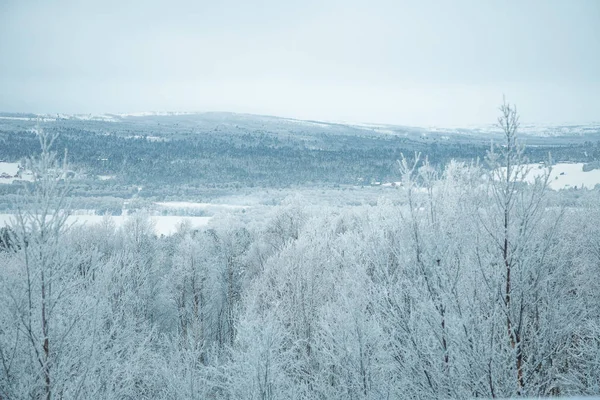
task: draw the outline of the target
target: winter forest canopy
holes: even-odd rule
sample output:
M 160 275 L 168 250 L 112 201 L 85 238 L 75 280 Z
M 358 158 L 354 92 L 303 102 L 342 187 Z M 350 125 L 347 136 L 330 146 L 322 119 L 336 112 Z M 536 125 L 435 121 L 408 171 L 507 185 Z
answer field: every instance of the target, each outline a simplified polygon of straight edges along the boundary
M 376 202 L 339 205 L 306 201 L 301 192 L 265 209 L 215 215 L 205 228 L 196 229 L 183 222 L 173 235 L 157 236 L 149 212 L 133 212 L 120 227 L 107 215 L 100 224 L 73 224 L 67 219 L 85 182 L 67 163 L 93 150 L 83 139 L 68 142 L 83 150 L 63 154 L 60 136 L 44 122 L 36 132 L 38 154 L 22 164 L 32 179 L 14 183 L 2 194 L 14 200 L 14 216 L 0 236 L 0 399 L 404 399 L 600 395 L 600 202 L 598 189 L 574 192 L 550 190 L 550 156 L 535 178 L 530 180 L 532 154 L 519 140 L 519 119 L 514 107 L 504 103 L 500 108 L 499 135 L 480 162 L 475 158 L 483 144 L 453 144 L 463 152 L 453 159 L 447 147 L 442 157 L 428 157 L 428 148 L 439 156 L 443 145 L 425 146 L 422 151 L 387 154 L 398 159 L 391 172 L 362 167 L 377 158 L 347 145 L 344 159 L 333 149 L 317 153 L 306 147 L 271 146 L 272 151 L 298 151 L 300 171 L 313 171 L 309 181 L 331 182 L 332 170 L 351 165 L 367 179 L 379 173 L 398 183 Z M 106 169 L 105 173 L 130 172 L 135 163 L 86 166 L 88 171 Z M 256 145 L 258 164 L 238 168 L 268 172 L 259 161 L 280 159 Z M 133 176 L 124 173 L 110 194 L 118 197 Z M 379 138 L 361 138 L 376 150 Z M 256 174 L 258 184 L 268 184 L 268 175 Z M 233 146 L 228 160 L 240 160 Z M 282 140 L 263 135 L 260 141 Z M 153 195 L 161 197 L 157 184 Z

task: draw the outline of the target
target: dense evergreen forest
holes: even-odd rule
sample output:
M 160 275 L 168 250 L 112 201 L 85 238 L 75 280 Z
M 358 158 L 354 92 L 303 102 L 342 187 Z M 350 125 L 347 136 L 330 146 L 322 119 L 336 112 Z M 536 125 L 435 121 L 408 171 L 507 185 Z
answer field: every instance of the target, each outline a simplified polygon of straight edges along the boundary
M 131 118 L 111 122 L 62 119 L 38 122 L 35 118 L 23 120 L 0 120 L 0 159 L 18 161 L 39 151 L 39 142 L 32 129 L 38 124 L 51 134 L 59 134 L 53 149 L 62 154 L 66 149 L 72 166 L 88 177 L 95 188 L 103 189 L 144 184 L 146 195 L 159 194 L 164 187 L 174 188 L 183 186 L 228 188 L 251 187 L 286 187 L 292 185 L 368 185 L 375 182 L 392 182 L 397 180 L 396 162 L 402 154 L 411 154 L 416 151 L 426 154 L 431 164 L 440 171 L 451 159 L 464 161 L 483 160 L 492 139 L 501 140 L 497 135 L 478 136 L 456 135 L 449 137 L 411 128 L 396 127 L 388 132 L 337 124 L 304 124 L 277 118 L 215 113 L 173 117 Z M 526 155 L 534 162 L 545 160 L 550 150 L 555 160 L 588 162 L 600 159 L 600 146 L 589 141 L 593 136 L 552 139 L 528 138 L 534 144 L 526 148 Z M 98 182 L 93 179 L 99 175 L 115 176 L 116 182 Z

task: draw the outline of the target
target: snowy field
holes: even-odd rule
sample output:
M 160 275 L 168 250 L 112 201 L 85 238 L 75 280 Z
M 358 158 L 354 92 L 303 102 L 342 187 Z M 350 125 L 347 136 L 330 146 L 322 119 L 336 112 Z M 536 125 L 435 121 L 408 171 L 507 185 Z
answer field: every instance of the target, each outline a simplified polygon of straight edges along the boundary
M 592 189 L 598 184 L 600 184 L 600 170 L 596 169 L 585 172 L 583 170 L 584 163 L 561 163 L 553 165 L 550 177 L 550 187 L 554 190 L 573 188 L 583 188 Z M 533 182 L 535 177 L 542 176 L 545 170 L 545 167 L 535 164 L 530 164 L 529 166 L 531 170 L 525 179 L 529 182 Z
M 176 232 L 179 226 L 185 221 L 189 221 L 191 228 L 196 229 L 206 226 L 212 217 L 195 217 L 173 216 L 150 216 L 149 218 L 153 221 L 156 235 L 171 235 Z M 71 215 L 67 222 L 77 225 L 81 224 L 90 225 L 95 225 L 101 223 L 105 217 L 98 215 Z M 4 226 L 10 223 L 14 216 L 13 214 L 0 214 L 0 226 Z M 116 227 L 122 226 L 123 224 L 129 217 L 125 216 L 110 216 Z
M 19 170 L 19 163 L 0 162 L 0 184 L 12 184 L 16 180 L 27 180 L 31 181 L 32 177 L 30 173 L 26 172 L 23 173 L 22 177 L 18 178 L 15 178 Z
M 167 202 L 159 202 L 155 203 L 156 205 L 167 208 L 172 209 L 191 209 L 200 210 L 223 211 L 238 211 L 243 210 L 249 208 L 249 206 L 241 205 L 226 204 L 212 203 L 190 202 L 182 201 L 171 201 Z

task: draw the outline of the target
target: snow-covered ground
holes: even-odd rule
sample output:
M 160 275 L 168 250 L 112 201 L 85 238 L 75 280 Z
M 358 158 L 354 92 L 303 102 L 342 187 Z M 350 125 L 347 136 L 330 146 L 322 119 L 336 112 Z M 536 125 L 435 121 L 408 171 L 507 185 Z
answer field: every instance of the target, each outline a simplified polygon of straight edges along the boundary
M 555 190 L 574 188 L 583 188 L 592 189 L 598 184 L 600 184 L 600 168 L 585 172 L 583 170 L 584 163 L 560 163 L 553 166 L 550 177 L 550 187 Z M 545 167 L 535 164 L 528 165 L 531 169 L 526 178 L 527 182 L 533 182 L 535 177 L 542 176 L 546 171 Z
M 0 162 L 0 184 L 10 184 L 14 182 L 12 181 L 19 180 L 27 180 L 31 181 L 33 179 L 32 175 L 25 170 L 20 178 L 15 177 L 19 170 L 19 163 Z
M 121 117 L 137 117 L 158 116 L 180 116 L 189 115 L 200 114 L 199 112 L 175 111 L 144 111 L 142 112 L 125 113 L 115 114 Z
M 402 182 L 401 181 L 397 181 L 395 182 L 389 182 L 381 184 L 381 186 L 386 187 L 398 187 L 402 186 Z
M 207 210 L 209 209 L 213 211 L 232 211 L 241 210 L 249 208 L 249 206 L 241 205 L 226 204 L 212 203 L 190 202 L 182 201 L 171 201 L 169 202 L 159 202 L 155 203 L 156 205 L 167 208 L 172 209 L 188 209 Z
M 0 116 L 0 119 L 5 120 L 11 120 L 28 121 L 32 119 L 30 117 L 26 117 L 8 116 Z
M 13 176 L 17 174 L 19 164 L 17 163 L 0 162 L 0 175 L 5 174 L 7 174 Z
M 573 123 L 557 124 L 531 123 L 522 123 L 519 127 L 518 134 L 533 137 L 544 137 L 548 138 L 557 137 L 573 137 L 597 134 L 600 130 L 600 122 L 589 122 L 578 124 Z M 425 127 L 425 129 L 431 132 L 442 133 L 453 133 L 488 136 L 491 134 L 501 134 L 501 129 L 495 124 L 476 125 L 434 126 Z
M 293 124 L 303 125 L 320 127 L 324 128 L 328 128 L 332 125 L 331 124 L 324 122 L 315 121 L 309 120 L 304 120 L 292 119 L 288 118 L 283 121 L 289 122 Z
M 158 235 L 170 235 L 176 232 L 183 221 L 189 221 L 191 228 L 194 229 L 202 228 L 208 224 L 212 217 L 194 217 L 172 216 L 151 216 L 150 219 L 154 222 L 155 228 L 155 233 Z M 105 217 L 98 215 L 71 215 L 68 219 L 67 223 L 93 225 L 101 223 Z M 14 218 L 14 214 L 0 214 L 0 226 L 7 226 Z M 110 217 L 117 227 L 122 226 L 125 221 L 131 217 L 123 216 L 110 216 Z

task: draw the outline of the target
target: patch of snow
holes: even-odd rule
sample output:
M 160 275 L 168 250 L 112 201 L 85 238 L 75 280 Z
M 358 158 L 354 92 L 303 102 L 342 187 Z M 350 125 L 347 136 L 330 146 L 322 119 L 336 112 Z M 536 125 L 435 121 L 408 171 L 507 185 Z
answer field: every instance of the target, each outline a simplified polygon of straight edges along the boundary
M 600 132 L 600 123 L 596 122 L 576 124 L 572 123 L 558 124 L 530 123 L 521 123 L 518 130 L 518 134 L 532 137 L 548 137 L 581 136 L 598 133 Z M 453 126 L 451 125 L 443 127 L 431 127 L 427 128 L 429 131 L 466 134 L 473 135 L 479 135 L 500 134 L 501 130 L 497 125 L 491 124 L 483 125 L 467 125 L 461 126 L 457 125 Z
M 155 136 L 146 136 L 146 139 L 150 142 L 166 142 L 167 140 L 166 138 Z
M 397 133 L 392 130 L 388 129 L 380 129 L 378 128 L 373 130 L 376 132 L 385 134 L 389 134 L 392 135 Z
M 126 113 L 116 114 L 120 117 L 136 117 L 157 116 L 171 116 L 192 115 L 197 113 L 195 112 L 180 112 L 160 111 L 145 111 L 141 112 Z
M 549 185 L 551 189 L 556 190 L 575 188 L 583 188 L 592 189 L 598 184 L 600 184 L 600 169 L 596 169 L 588 171 L 583 171 L 584 163 L 556 163 L 552 168 L 549 179 Z M 538 164 L 529 164 L 525 167 L 530 170 L 525 178 L 525 182 L 533 183 L 537 177 L 541 177 L 548 171 L 545 166 Z
M 600 170 L 596 169 L 584 172 L 583 169 L 584 163 L 560 163 L 552 166 L 552 170 L 550 176 L 550 186 L 553 190 L 557 190 L 571 188 L 580 188 L 584 187 L 588 189 L 592 189 L 598 184 L 600 184 Z M 546 170 L 547 169 L 536 164 L 529 164 L 531 170 L 525 179 L 529 182 L 533 182 L 535 177 L 543 175 Z
M 84 121 L 92 121 L 113 122 L 118 122 L 118 119 L 111 115 L 105 114 L 58 114 L 58 119 L 64 119 Z
M 9 120 L 17 120 L 28 121 L 32 119 L 33 118 L 25 117 L 18 117 L 4 116 L 0 116 L 0 119 Z
M 384 183 L 380 186 L 387 187 L 398 187 L 402 186 L 402 182 L 387 182 L 389 183 Z
M 187 202 L 183 201 L 173 201 L 169 202 L 156 202 L 155 204 L 162 207 L 174 209 L 180 208 L 185 209 L 207 209 L 211 208 L 215 209 L 232 210 L 241 210 L 249 208 L 249 206 L 228 204 L 210 203 Z
M 5 173 L 13 175 L 17 174 L 19 167 L 19 163 L 0 162 L 0 174 Z
M 171 216 L 149 216 L 154 224 L 155 234 L 160 235 L 171 235 L 175 233 L 184 220 L 189 222 L 192 229 L 198 229 L 207 226 L 212 217 L 193 217 Z M 105 217 L 100 215 L 70 215 L 67 220 L 67 224 L 82 225 L 80 224 L 91 225 L 101 224 Z M 0 214 L 0 226 L 5 226 L 9 224 L 13 221 L 15 216 L 12 214 Z M 116 227 L 121 227 L 129 217 L 125 216 L 110 216 Z
M 287 118 L 289 119 L 285 119 L 285 121 L 300 125 L 316 126 L 323 127 L 328 127 L 332 126 L 330 124 L 316 121 L 308 120 L 303 120 L 291 119 Z
M 16 180 L 20 180 L 33 181 L 33 177 L 30 172 L 26 171 L 22 171 L 19 177 L 19 163 L 0 162 L 0 184 L 12 184 Z

